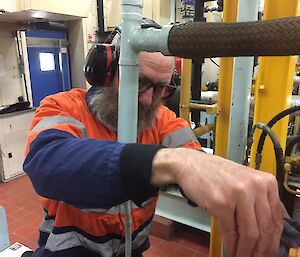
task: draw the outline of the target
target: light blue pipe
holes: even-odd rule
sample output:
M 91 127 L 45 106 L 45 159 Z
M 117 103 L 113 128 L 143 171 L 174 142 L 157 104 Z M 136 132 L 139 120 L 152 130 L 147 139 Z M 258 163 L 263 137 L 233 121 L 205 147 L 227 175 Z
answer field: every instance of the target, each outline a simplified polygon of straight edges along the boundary
M 250 103 L 252 79 L 253 71 L 254 57 L 236 57 L 234 60 L 231 105 L 229 128 L 228 147 L 228 159 L 232 160 L 242 164 L 245 157 L 247 141 L 248 122 Z M 238 15 L 237 22 L 253 21 L 257 20 L 258 16 L 259 0 L 246 0 L 238 2 Z
M 133 49 L 130 45 L 130 37 L 140 26 L 142 22 L 142 15 L 143 1 L 131 0 L 122 0 L 122 33 L 119 65 L 120 83 L 119 89 L 118 132 L 118 141 L 124 143 L 135 143 L 137 136 L 137 128 L 138 86 L 138 62 L 139 52 Z M 131 201 L 127 201 L 124 205 L 125 211 L 125 257 L 131 257 L 132 248 L 131 215 Z
M 250 103 L 252 79 L 254 57 L 235 57 L 234 62 L 231 104 L 229 128 L 228 147 L 228 159 L 232 160 L 238 163 L 243 163 L 246 151 L 247 140 L 248 122 Z M 259 0 L 245 0 L 238 2 L 238 11 L 237 22 L 250 21 L 254 21 L 258 19 Z M 227 257 L 223 247 L 222 257 Z
M 122 23 L 121 27 L 122 31 L 120 57 L 119 64 L 120 84 L 119 89 L 118 132 L 118 141 L 122 143 L 136 143 L 137 133 L 138 94 L 138 78 L 139 74 L 138 70 L 139 54 L 140 51 L 144 51 L 155 52 L 159 51 L 166 55 L 170 55 L 167 45 L 169 32 L 172 26 L 165 26 L 161 29 L 156 29 L 152 28 L 146 29 L 141 29 L 142 19 L 143 0 L 122 0 Z M 131 215 L 131 201 L 124 203 L 126 224 L 125 227 L 125 257 L 131 257 L 132 248 Z

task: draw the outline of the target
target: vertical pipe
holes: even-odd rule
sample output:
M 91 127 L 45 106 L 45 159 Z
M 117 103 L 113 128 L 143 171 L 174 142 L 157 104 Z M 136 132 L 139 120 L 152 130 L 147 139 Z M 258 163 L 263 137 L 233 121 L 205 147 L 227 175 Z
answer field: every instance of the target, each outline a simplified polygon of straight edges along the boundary
M 103 4 L 103 0 L 97 0 L 97 13 L 98 25 L 98 29 L 100 32 L 104 32 L 104 17 Z
M 59 42 L 59 56 L 58 54 L 59 63 L 60 77 L 61 75 L 60 81 L 61 79 L 62 87 L 63 91 L 66 91 L 65 80 L 64 72 L 63 67 L 63 63 L 62 50 L 63 52 L 62 47 L 62 43 L 60 39 L 58 40 Z
M 176 22 L 176 0 L 171 0 L 170 7 L 171 8 L 170 15 L 170 22 L 175 24 Z
M 23 49 L 21 33 L 22 32 L 18 31 L 15 36 L 16 36 L 16 40 L 17 50 L 19 65 L 20 65 L 23 67 L 20 69 L 21 75 L 23 78 L 25 93 L 26 97 L 26 101 L 30 101 L 29 96 L 28 89 L 28 85 L 25 74 L 25 68 L 24 53 L 24 49 Z
M 180 100 L 180 117 L 184 118 L 189 124 L 190 122 L 190 104 L 191 88 L 190 90 L 191 84 L 191 79 L 192 61 L 189 59 L 183 59 L 182 62 L 182 74 L 181 81 Z
M 137 122 L 138 90 L 138 52 L 133 50 L 130 45 L 130 35 L 139 28 L 142 22 L 142 16 L 143 0 L 122 0 L 122 35 L 119 65 L 120 83 L 119 90 L 118 133 L 118 141 L 124 143 L 135 143 L 137 135 Z M 131 257 L 131 202 L 129 201 L 125 203 L 125 257 Z
M 218 105 L 220 112 L 218 115 L 216 125 L 216 137 L 215 154 L 226 158 L 227 156 L 228 135 L 229 125 L 230 102 L 231 100 L 232 74 L 233 66 L 233 58 L 221 58 L 220 63 L 220 73 L 219 86 L 218 101 Z M 211 226 L 210 247 L 210 257 L 220 257 L 222 253 L 222 242 L 221 233 L 218 225 L 216 220 L 212 218 Z M 237 17 L 237 8 L 238 0 L 225 0 L 224 3 L 224 7 L 223 22 L 235 22 Z
M 290 106 L 290 99 L 292 92 L 292 88 L 294 77 L 296 58 L 293 56 L 289 56 L 285 57 L 263 57 L 259 59 L 259 68 L 255 90 L 255 99 L 254 122 L 255 123 L 259 122 L 266 123 L 278 113 Z M 270 19 L 293 16 L 299 15 L 299 0 L 290 0 L 288 4 L 280 0 L 265 0 L 264 19 Z M 263 156 L 268 157 L 262 159 L 261 168 L 262 170 L 270 172 L 274 175 L 276 174 L 276 163 L 272 145 L 270 141 L 266 139 L 263 152 Z M 278 138 L 283 149 L 285 148 L 286 142 L 288 122 L 288 117 L 280 121 L 272 128 L 278 137 Z M 250 164 L 253 168 L 255 165 L 255 156 L 259 137 L 259 133 L 255 133 L 254 137 L 254 141 L 251 153 L 251 160 Z
M 202 59 L 198 61 L 193 61 L 192 74 L 192 99 L 195 100 L 200 100 L 201 98 L 202 68 L 202 64 L 204 60 L 205 59 Z M 205 0 L 196 0 L 195 3 L 195 9 L 194 20 L 195 22 L 199 22 L 199 21 L 203 22 L 205 21 L 204 14 L 204 6 Z M 198 110 L 193 110 L 192 113 L 192 120 L 196 125 L 196 127 L 200 126 L 200 113 L 202 113 Z
M 229 125 L 228 154 L 228 159 L 229 159 L 242 164 L 245 157 L 245 153 L 247 142 L 248 123 L 249 115 L 250 99 L 252 80 L 254 57 L 236 57 L 234 60 L 233 81 L 231 99 L 230 124 Z M 259 0 L 245 0 L 243 1 L 239 1 L 238 8 L 237 22 L 254 21 L 258 19 Z
M 7 248 L 10 244 L 9 240 L 9 236 L 7 223 L 6 214 L 4 207 L 0 205 L 0 252 Z

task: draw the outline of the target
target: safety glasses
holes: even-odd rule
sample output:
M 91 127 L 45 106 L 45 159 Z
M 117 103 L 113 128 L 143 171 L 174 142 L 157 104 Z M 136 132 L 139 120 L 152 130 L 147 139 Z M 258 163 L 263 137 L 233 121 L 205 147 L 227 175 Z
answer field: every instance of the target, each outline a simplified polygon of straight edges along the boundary
M 152 87 L 153 87 L 153 94 L 159 96 L 163 97 L 161 98 L 166 98 L 166 99 L 172 96 L 176 89 L 176 86 L 169 84 L 157 83 L 153 83 L 147 79 L 145 78 L 139 78 L 139 95 L 140 95 L 146 92 L 146 91 Z

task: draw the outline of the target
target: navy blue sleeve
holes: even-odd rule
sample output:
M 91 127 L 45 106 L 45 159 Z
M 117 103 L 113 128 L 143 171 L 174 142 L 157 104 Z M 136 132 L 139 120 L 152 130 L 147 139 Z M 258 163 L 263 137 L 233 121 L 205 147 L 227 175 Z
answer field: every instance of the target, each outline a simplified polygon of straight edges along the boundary
M 127 190 L 131 200 L 132 200 L 139 206 L 147 199 L 153 196 L 156 196 L 159 188 L 151 185 L 150 183 L 152 170 L 152 162 L 155 155 L 158 151 L 164 147 L 160 145 L 153 145 L 149 144 L 145 145 L 141 144 L 126 144 L 121 154 L 120 161 L 120 169 L 121 179 L 124 185 Z
M 100 140 L 85 138 L 77 138 L 66 132 L 54 129 L 42 131 L 31 144 L 29 153 L 26 158 L 23 166 L 24 170 L 30 178 L 37 193 L 42 196 L 52 199 L 60 200 L 80 208 L 108 208 L 124 202 L 129 199 L 128 193 L 122 182 L 119 168 L 120 156 L 125 145 L 117 142 Z

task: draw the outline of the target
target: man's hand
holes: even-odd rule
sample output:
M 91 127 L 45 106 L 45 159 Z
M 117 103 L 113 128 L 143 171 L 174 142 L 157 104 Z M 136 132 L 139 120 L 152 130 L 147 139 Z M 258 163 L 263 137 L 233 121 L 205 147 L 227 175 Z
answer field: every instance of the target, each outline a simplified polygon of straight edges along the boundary
M 184 148 L 178 148 L 174 149 L 161 149 L 156 155 L 153 161 L 153 168 L 151 180 L 152 184 L 158 186 L 170 183 L 176 183 L 180 185 L 187 197 L 209 212 L 213 216 L 217 219 L 222 233 L 224 246 L 228 257 L 276 257 L 277 255 L 283 225 L 281 207 L 278 192 L 277 182 L 274 176 L 238 164 L 220 157 L 206 154 L 198 151 Z

